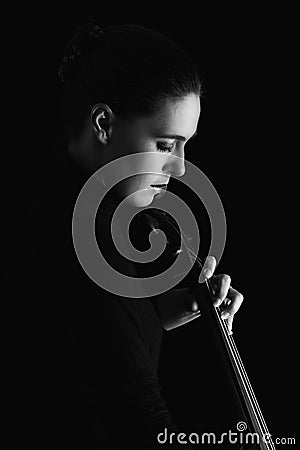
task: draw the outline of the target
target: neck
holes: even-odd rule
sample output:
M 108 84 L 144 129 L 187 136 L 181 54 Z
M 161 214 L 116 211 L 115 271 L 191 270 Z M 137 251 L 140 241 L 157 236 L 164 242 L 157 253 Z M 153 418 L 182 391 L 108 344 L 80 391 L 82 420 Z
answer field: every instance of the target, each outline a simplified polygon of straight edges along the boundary
M 95 137 L 87 127 L 78 137 L 71 139 L 68 147 L 68 151 L 71 157 L 81 166 L 90 173 L 94 173 L 98 169 L 101 167 L 101 161 L 100 157 L 101 153 L 101 147 L 95 143 Z

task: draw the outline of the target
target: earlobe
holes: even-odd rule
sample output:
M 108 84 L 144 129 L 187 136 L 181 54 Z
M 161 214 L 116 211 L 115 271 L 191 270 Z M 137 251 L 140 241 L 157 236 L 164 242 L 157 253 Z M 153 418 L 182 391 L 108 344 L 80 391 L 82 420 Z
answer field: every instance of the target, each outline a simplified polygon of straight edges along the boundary
M 107 143 L 108 141 L 108 137 L 107 133 L 103 128 L 99 128 L 99 131 L 95 130 L 95 133 L 98 140 L 102 143 Z
M 91 109 L 91 121 L 94 133 L 99 141 L 104 144 L 107 144 L 109 140 L 111 132 L 111 125 L 114 115 L 112 111 L 107 104 L 102 103 L 98 103 Z

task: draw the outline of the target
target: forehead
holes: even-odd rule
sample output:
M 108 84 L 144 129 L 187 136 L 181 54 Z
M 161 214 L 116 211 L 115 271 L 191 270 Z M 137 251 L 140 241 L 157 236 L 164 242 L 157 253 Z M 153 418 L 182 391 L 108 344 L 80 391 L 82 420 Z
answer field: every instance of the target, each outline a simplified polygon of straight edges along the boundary
M 165 136 L 180 136 L 187 140 L 191 138 L 196 131 L 200 114 L 200 98 L 195 94 L 191 94 L 178 100 L 170 99 L 164 100 L 153 114 L 149 116 L 143 116 L 132 118 L 122 119 L 118 118 L 115 123 L 115 130 L 116 142 L 121 143 L 123 147 L 126 141 L 135 148 L 138 142 L 142 143 L 146 139 L 153 139 Z
M 164 135 L 178 135 L 182 136 L 186 139 L 189 139 L 196 131 L 200 113 L 200 98 L 195 94 L 191 94 L 178 100 L 172 99 L 167 99 L 163 101 L 152 115 L 148 116 L 144 116 L 128 120 L 118 120 L 118 128 L 125 133 L 129 139 L 144 138 L 142 137 L 149 136 L 154 137 Z
M 198 96 L 194 94 L 191 94 L 179 100 L 168 99 L 163 102 L 155 114 L 150 119 L 150 125 L 158 132 L 162 132 L 170 134 L 177 134 L 188 138 L 193 135 L 196 130 L 200 114 L 200 100 Z
M 165 125 L 172 123 L 176 124 L 183 121 L 191 123 L 197 121 L 199 117 L 200 111 L 200 101 L 199 97 L 194 94 L 191 94 L 178 100 L 172 99 L 168 99 L 164 100 L 154 116 L 153 115 L 153 119 Z

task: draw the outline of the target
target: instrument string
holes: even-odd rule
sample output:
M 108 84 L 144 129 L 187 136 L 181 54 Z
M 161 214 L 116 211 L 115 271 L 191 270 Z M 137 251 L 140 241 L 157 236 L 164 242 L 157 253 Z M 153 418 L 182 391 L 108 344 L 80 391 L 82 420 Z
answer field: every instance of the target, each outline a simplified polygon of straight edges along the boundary
M 221 318 L 221 311 L 220 307 L 213 307 L 214 313 L 222 337 L 225 344 L 230 361 L 241 390 L 250 417 L 253 423 L 253 427 L 264 441 L 263 448 L 267 450 L 275 450 L 275 447 L 259 406 L 248 376 L 232 335 L 228 328 L 227 322 Z M 201 270 L 203 269 L 204 263 L 195 253 L 190 246 L 190 241 L 192 239 L 185 235 L 176 228 L 174 224 L 170 221 L 165 212 L 162 211 L 161 213 L 166 221 L 175 231 L 180 237 L 186 249 L 191 262 L 197 263 Z M 208 292 L 213 301 L 214 293 L 210 280 L 206 279 L 205 281 Z M 268 442 L 263 438 L 267 436 Z

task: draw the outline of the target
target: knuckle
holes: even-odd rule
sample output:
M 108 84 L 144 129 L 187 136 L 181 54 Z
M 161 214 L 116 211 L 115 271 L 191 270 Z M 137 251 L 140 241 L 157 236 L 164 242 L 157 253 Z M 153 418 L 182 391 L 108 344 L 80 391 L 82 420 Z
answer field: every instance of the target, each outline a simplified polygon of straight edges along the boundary
M 237 299 L 240 304 L 243 302 L 244 298 L 244 297 L 241 293 L 237 292 Z
M 238 304 L 233 304 L 232 308 L 231 309 L 232 314 L 235 314 L 238 310 L 240 305 Z
M 229 275 L 225 274 L 222 275 L 222 280 L 224 284 L 230 284 L 231 282 L 231 277 Z
M 243 300 L 243 295 L 238 293 L 235 298 L 232 304 L 232 308 L 231 309 L 233 314 L 235 314 L 237 312 L 241 305 Z

